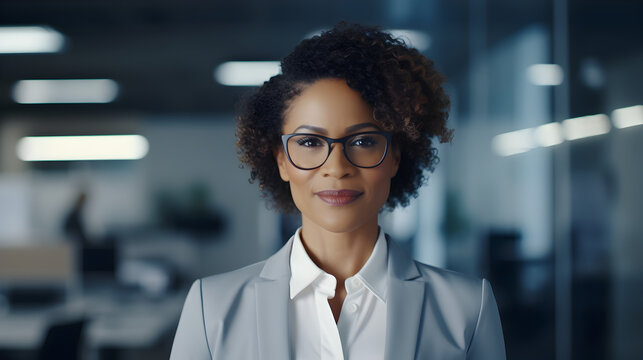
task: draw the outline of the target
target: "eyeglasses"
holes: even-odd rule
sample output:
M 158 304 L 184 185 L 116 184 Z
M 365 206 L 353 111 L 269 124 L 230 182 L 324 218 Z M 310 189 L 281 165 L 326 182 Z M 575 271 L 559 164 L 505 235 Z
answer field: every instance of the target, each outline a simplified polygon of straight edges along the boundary
M 304 170 L 311 170 L 322 166 L 328 158 L 332 150 L 331 145 L 335 143 L 342 144 L 344 154 L 346 158 L 352 165 L 362 168 L 371 168 L 376 167 L 381 164 L 387 153 L 391 140 L 392 135 L 388 132 L 378 131 L 371 131 L 352 134 L 341 138 L 335 139 L 315 134 L 299 133 L 287 134 L 281 136 L 283 144 L 288 159 L 296 168 Z

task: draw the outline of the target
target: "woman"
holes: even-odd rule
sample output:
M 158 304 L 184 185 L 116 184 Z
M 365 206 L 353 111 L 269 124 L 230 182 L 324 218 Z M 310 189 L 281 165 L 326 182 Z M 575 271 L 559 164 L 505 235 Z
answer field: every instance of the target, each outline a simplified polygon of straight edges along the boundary
M 300 211 L 303 224 L 280 251 L 265 261 L 238 270 L 197 280 L 189 291 L 173 345 L 171 359 L 505 359 L 504 344 L 497 307 L 488 281 L 469 279 L 455 273 L 421 264 L 406 257 L 378 228 L 379 210 L 407 204 L 423 183 L 425 170 L 432 170 L 438 159 L 431 138 L 449 142 L 452 132 L 446 126 L 449 101 L 442 88 L 443 77 L 433 69 L 433 63 L 402 42 L 377 29 L 341 23 L 328 32 L 303 41 L 282 62 L 282 74 L 272 77 L 247 101 L 238 121 L 238 144 L 242 160 L 251 170 L 251 180 L 258 180 L 262 191 L 279 209 Z

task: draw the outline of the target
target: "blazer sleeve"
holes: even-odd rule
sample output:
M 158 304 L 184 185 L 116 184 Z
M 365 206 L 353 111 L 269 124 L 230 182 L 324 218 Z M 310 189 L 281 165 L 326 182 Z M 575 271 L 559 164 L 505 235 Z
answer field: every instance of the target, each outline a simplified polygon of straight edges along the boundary
M 173 344 L 170 356 L 170 360 L 208 360 L 212 359 L 205 329 L 205 324 L 203 314 L 203 308 L 201 280 L 196 280 L 192 285 L 188 293 L 180 318 Z
M 482 281 L 482 297 L 478 319 L 470 344 L 467 354 L 467 360 L 506 360 L 504 340 L 500 318 L 496 302 L 489 282 L 485 278 Z

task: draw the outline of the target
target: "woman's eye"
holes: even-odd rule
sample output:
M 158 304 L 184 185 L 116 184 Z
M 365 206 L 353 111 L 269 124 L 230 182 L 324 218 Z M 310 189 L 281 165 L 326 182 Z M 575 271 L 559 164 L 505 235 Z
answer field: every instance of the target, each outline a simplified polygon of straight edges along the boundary
M 350 143 L 351 146 L 364 147 L 371 147 L 376 145 L 377 144 L 377 140 L 370 136 L 361 136 L 352 140 Z
M 308 147 L 314 147 L 321 146 L 322 144 L 321 140 L 317 138 L 313 137 L 306 137 L 299 139 L 296 141 L 299 146 Z

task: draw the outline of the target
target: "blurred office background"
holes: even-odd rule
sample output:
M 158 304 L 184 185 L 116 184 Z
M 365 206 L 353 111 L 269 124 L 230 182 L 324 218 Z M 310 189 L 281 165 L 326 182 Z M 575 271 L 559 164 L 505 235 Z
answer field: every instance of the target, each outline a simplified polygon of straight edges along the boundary
M 455 131 L 454 143 L 439 146 L 441 163 L 410 207 L 382 215 L 382 224 L 403 248 L 421 261 L 490 279 L 500 307 L 509 359 L 643 359 L 643 162 L 643 2 L 622 0 L 491 0 L 265 1 L 147 0 L 79 2 L 34 0 L 0 2 L 0 359 L 72 358 L 78 348 L 83 359 L 166 359 L 187 287 L 195 278 L 236 268 L 267 258 L 288 238 L 297 224 L 296 217 L 281 215 L 267 208 L 247 170 L 239 167 L 235 146 L 235 105 L 240 97 L 279 69 L 273 64 L 291 51 L 298 42 L 342 20 L 382 26 L 419 48 L 447 76 L 452 103 L 450 122 Z

